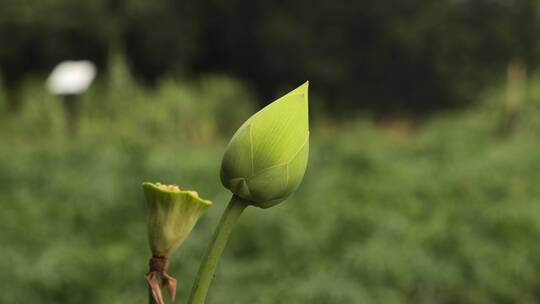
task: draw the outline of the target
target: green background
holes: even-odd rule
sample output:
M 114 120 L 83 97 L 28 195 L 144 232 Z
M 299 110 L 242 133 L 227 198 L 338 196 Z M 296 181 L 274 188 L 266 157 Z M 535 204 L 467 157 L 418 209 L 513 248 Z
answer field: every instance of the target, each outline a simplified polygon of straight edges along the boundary
M 481 304 L 540 303 L 540 77 L 537 72 L 540 11 L 536 0 L 356 1 L 139 1 L 0 0 L 0 293 L 0 303 L 147 303 L 146 274 L 150 255 L 147 239 L 142 181 L 176 183 L 183 189 L 193 189 L 215 204 L 202 217 L 185 243 L 171 258 L 170 273 L 178 279 L 178 303 L 185 303 L 204 251 L 231 194 L 219 183 L 219 166 L 228 141 L 242 122 L 268 102 L 309 79 L 310 83 L 310 159 L 305 179 L 296 193 L 285 202 L 267 210 L 249 207 L 240 218 L 219 266 L 207 303 L 244 303 Z M 60 60 L 91 59 L 99 66 L 97 79 L 80 99 L 79 132 L 71 137 L 66 127 L 61 98 L 45 90 L 45 77 Z M 523 77 L 506 75 L 509 62 L 523 62 Z M 508 108 L 508 94 L 518 101 L 516 108 Z
M 266 210 L 250 207 L 241 218 L 221 261 L 209 298 L 210 303 L 537 303 L 540 296 L 540 201 L 540 165 L 538 161 L 540 120 L 540 81 L 530 78 L 519 123 L 511 133 L 501 133 L 500 126 L 504 110 L 504 89 L 493 89 L 474 108 L 439 115 L 417 126 L 408 120 L 379 122 L 366 116 L 351 120 L 332 120 L 312 110 L 310 160 L 304 181 L 296 194 L 279 206 Z M 41 84 L 27 83 L 22 91 L 26 104 L 16 116 L 5 111 L 1 118 L 0 173 L 0 278 L 2 303 L 146 303 L 145 273 L 149 256 L 141 182 L 148 180 L 179 184 L 182 189 L 196 189 L 202 196 L 215 202 L 177 253 L 172 256 L 170 272 L 178 279 L 178 302 L 185 301 L 200 260 L 230 194 L 219 183 L 219 167 L 223 151 L 235 128 L 254 111 L 249 91 L 232 79 L 213 76 L 179 86 L 168 80 L 152 91 L 134 84 L 118 64 L 118 73 L 106 83 L 98 82 L 81 99 L 81 126 L 77 138 L 67 136 L 59 99 L 46 91 Z

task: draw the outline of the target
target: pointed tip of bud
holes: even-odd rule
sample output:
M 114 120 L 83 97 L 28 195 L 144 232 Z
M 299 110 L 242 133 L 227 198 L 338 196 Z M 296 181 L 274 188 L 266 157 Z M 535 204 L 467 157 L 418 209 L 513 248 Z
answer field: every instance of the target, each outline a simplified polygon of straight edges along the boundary
M 300 95 L 304 96 L 303 102 L 304 101 L 305 101 L 307 105 L 308 101 L 309 81 L 304 82 L 304 83 L 288 93 L 279 99 L 277 100 L 282 100 L 287 97 L 290 96 L 296 95 Z
M 289 93 L 292 94 L 298 93 L 303 94 L 307 94 L 309 89 L 309 80 L 306 80 L 304 83 Z

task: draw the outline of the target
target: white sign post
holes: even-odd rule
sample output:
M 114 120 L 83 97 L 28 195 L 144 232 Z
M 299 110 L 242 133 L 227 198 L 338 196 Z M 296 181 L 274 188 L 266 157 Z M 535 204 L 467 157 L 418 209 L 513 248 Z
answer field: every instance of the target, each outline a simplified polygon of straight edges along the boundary
M 67 129 L 71 136 L 75 136 L 78 128 L 78 120 L 79 104 L 78 97 L 87 90 L 95 77 L 96 73 L 96 67 L 92 62 L 85 60 L 79 61 L 64 61 L 58 64 L 53 70 L 47 80 L 47 88 L 53 93 L 62 97 L 64 110 L 65 112 Z

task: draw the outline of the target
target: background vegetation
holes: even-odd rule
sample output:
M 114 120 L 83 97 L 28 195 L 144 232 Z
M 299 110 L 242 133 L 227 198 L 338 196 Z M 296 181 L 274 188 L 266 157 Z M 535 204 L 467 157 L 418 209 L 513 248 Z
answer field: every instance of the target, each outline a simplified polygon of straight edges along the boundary
M 241 219 L 221 262 L 208 303 L 382 303 L 449 304 L 540 303 L 540 141 L 540 78 L 535 70 L 540 53 L 538 39 L 539 7 L 535 0 L 354 1 L 314 3 L 305 1 L 137 1 L 0 0 L 0 195 L 0 303 L 147 303 L 145 274 L 149 255 L 141 183 L 146 180 L 178 184 L 216 202 L 172 259 L 170 272 L 179 280 L 178 303 L 186 299 L 202 255 L 230 195 L 219 183 L 219 166 L 226 143 L 236 128 L 265 102 L 310 79 L 311 152 L 307 175 L 298 192 L 287 202 L 269 210 L 250 208 Z M 98 64 L 98 78 L 80 99 L 80 127 L 75 138 L 67 133 L 61 99 L 45 90 L 44 77 L 59 60 L 89 58 Z M 520 59 L 527 71 L 516 68 Z
M 97 62 L 102 69 L 106 67 L 111 48 L 121 47 L 125 49 L 137 77 L 153 84 L 165 74 L 191 78 L 210 72 L 231 74 L 253 87 L 259 100 L 267 101 L 292 83 L 300 83 L 308 77 L 317 84 L 312 91 L 326 107 L 326 111 L 347 113 L 352 109 L 367 109 L 382 114 L 418 114 L 473 103 L 482 89 L 491 82 L 499 80 L 508 62 L 520 57 L 530 69 L 535 69 L 540 61 L 540 3 L 535 0 L 414 0 L 321 1 L 223 0 L 182 1 L 166 0 L 148 2 L 143 0 L 38 0 L 22 1 L 0 0 L 0 70 L 10 76 L 5 78 L 8 88 L 16 88 L 26 76 L 37 72 L 48 73 L 58 61 L 70 58 L 85 58 Z
M 532 77 L 528 83 L 526 103 L 514 134 L 503 136 L 499 131 L 505 93 L 498 88 L 486 93 L 479 105 L 468 110 L 440 115 L 419 126 L 405 120 L 381 123 L 367 118 L 338 122 L 314 114 L 310 165 L 304 183 L 295 197 L 270 211 L 250 208 L 242 219 L 221 263 L 209 303 L 537 303 L 540 298 L 540 189 L 539 143 L 536 139 L 540 128 L 540 81 Z M 1 196 L 0 229 L 0 281 L 3 285 L 0 303 L 146 303 L 144 275 L 148 256 L 141 182 L 148 180 L 179 183 L 182 187 L 193 188 L 216 203 L 198 225 L 179 253 L 173 256 L 171 272 L 179 278 L 179 300 L 185 299 L 204 249 L 229 196 L 219 183 L 218 168 L 227 137 L 253 110 L 250 91 L 231 78 L 211 76 L 188 82 L 165 80 L 151 91 L 134 83 L 120 57 L 106 82 L 98 81 L 82 99 L 81 127 L 78 138 L 67 137 L 59 99 L 44 90 L 42 83 L 26 82 L 20 92 L 25 105 L 16 116 L 5 111 L 0 120 L 0 190 Z

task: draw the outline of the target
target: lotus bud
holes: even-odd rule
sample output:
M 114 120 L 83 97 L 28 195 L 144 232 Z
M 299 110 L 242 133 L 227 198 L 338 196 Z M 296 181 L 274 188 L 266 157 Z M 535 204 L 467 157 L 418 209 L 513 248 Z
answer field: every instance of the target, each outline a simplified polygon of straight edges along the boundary
M 143 188 L 146 199 L 148 212 L 148 237 L 152 255 L 149 263 L 150 271 L 145 275 L 153 298 L 153 302 L 160 304 L 164 303 L 163 297 L 161 291 L 161 286 L 167 286 L 171 300 L 173 303 L 176 291 L 176 280 L 167 273 L 168 258 L 172 251 L 179 247 L 189 234 L 199 218 L 206 209 L 212 205 L 212 202 L 201 199 L 196 191 L 183 191 L 174 185 L 163 185 L 159 183 L 143 183 Z
M 235 133 L 228 145 L 222 161 L 221 172 L 221 180 L 223 185 L 236 195 L 248 201 L 255 206 L 266 208 L 273 206 L 283 201 L 297 189 L 303 178 L 307 166 L 309 147 L 308 102 L 308 81 L 306 83 L 268 105 L 248 119 Z

